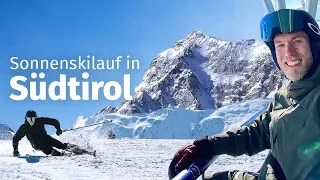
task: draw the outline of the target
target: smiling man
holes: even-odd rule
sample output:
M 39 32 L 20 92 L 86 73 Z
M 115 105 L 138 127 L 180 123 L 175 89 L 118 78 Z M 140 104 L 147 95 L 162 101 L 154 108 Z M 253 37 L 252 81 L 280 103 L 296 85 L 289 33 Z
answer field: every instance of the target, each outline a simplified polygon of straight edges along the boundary
M 215 135 L 210 137 L 206 136 L 196 140 L 191 145 L 181 148 L 175 155 L 169 166 L 169 178 L 173 178 L 181 171 L 189 167 L 189 165 L 198 159 L 204 158 L 209 159 L 215 155 L 226 154 L 234 156 L 238 156 L 244 154 L 253 155 L 267 149 L 271 150 L 260 171 L 256 173 L 237 171 L 231 171 L 218 173 L 205 178 L 215 180 L 227 180 L 282 179 L 298 180 L 305 179 L 318 179 L 320 175 L 320 84 L 319 52 L 320 34 L 319 26 L 313 17 L 305 11 L 301 10 L 282 9 L 265 16 L 261 21 L 260 26 L 261 36 L 270 50 L 275 64 L 284 73 L 288 80 L 277 92 L 273 100 L 266 111 L 249 126 L 234 129 L 222 134 Z
M 307 73 L 313 64 L 313 60 L 308 35 L 302 31 L 298 31 L 300 32 L 279 35 L 274 38 L 274 45 L 275 45 L 277 61 L 282 71 L 286 75 L 289 80 L 293 81 L 297 81 L 302 79 Z

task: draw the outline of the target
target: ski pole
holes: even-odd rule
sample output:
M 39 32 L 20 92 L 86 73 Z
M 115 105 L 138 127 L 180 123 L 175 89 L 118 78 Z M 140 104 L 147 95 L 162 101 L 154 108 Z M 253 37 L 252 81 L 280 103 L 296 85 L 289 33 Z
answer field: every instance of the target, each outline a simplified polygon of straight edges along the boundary
M 209 166 L 220 156 L 218 154 L 217 156 L 213 156 L 213 157 L 207 160 L 205 159 L 201 159 L 196 161 L 192 164 L 189 167 L 189 168 L 182 171 L 171 180 L 198 180 L 196 179 L 200 177 L 201 174 L 203 178 L 204 173 Z M 268 106 L 266 106 L 258 112 L 241 125 L 240 127 L 246 126 L 250 124 L 259 116 L 265 112 Z
M 106 123 L 107 122 L 112 122 L 112 120 L 105 120 L 102 122 L 98 123 L 85 126 L 76 128 L 71 129 L 73 128 L 69 129 L 66 129 L 62 131 L 65 132 L 75 130 L 84 128 L 97 125 Z

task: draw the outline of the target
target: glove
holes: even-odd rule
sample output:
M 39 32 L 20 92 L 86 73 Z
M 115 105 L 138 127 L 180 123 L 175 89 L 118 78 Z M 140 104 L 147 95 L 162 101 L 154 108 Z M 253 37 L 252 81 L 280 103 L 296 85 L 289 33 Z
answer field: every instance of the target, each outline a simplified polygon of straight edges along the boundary
M 20 156 L 20 154 L 18 150 L 18 146 L 19 142 L 12 142 L 13 148 L 13 156 Z
M 56 132 L 56 133 L 58 136 L 62 134 L 62 130 L 61 129 L 57 129 Z
M 16 157 L 16 156 L 20 156 L 20 154 L 18 150 L 14 150 L 13 152 L 13 156 Z
M 194 162 L 199 159 L 204 158 L 208 159 L 212 157 L 214 154 L 214 144 L 212 138 L 207 136 L 205 136 L 194 141 L 193 144 L 183 147 L 177 151 L 177 152 L 174 156 L 174 157 L 169 166 L 168 174 L 169 176 L 169 180 L 173 178 L 183 170 L 187 168 Z

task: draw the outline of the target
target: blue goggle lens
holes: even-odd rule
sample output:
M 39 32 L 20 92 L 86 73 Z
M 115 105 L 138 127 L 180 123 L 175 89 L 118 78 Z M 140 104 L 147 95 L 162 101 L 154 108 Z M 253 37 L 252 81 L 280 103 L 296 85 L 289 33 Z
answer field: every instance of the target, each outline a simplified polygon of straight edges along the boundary
M 260 24 L 260 28 L 261 36 L 262 40 L 267 41 L 273 39 L 276 34 L 281 33 L 289 33 L 298 31 L 303 30 L 305 24 L 302 15 L 297 11 L 296 11 L 289 9 L 281 9 L 281 10 L 271 13 L 267 15 L 261 20 Z

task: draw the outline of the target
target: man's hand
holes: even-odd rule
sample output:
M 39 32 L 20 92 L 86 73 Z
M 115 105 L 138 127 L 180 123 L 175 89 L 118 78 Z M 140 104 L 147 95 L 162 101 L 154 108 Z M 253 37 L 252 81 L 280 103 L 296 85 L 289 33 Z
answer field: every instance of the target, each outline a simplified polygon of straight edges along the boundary
M 18 150 L 14 150 L 13 155 L 15 157 L 20 156 L 20 154 Z
M 58 136 L 62 134 L 62 130 L 61 129 L 57 129 L 56 132 L 56 133 Z
M 186 146 L 178 150 L 178 151 L 174 156 L 174 157 L 169 166 L 169 172 L 168 170 L 169 179 L 173 178 L 179 173 L 183 170 L 187 168 L 194 162 L 199 159 L 204 158 L 210 158 L 214 155 L 213 148 L 213 143 L 211 138 L 207 136 L 206 136 L 197 140 L 196 139 L 192 145 L 190 145 Z

